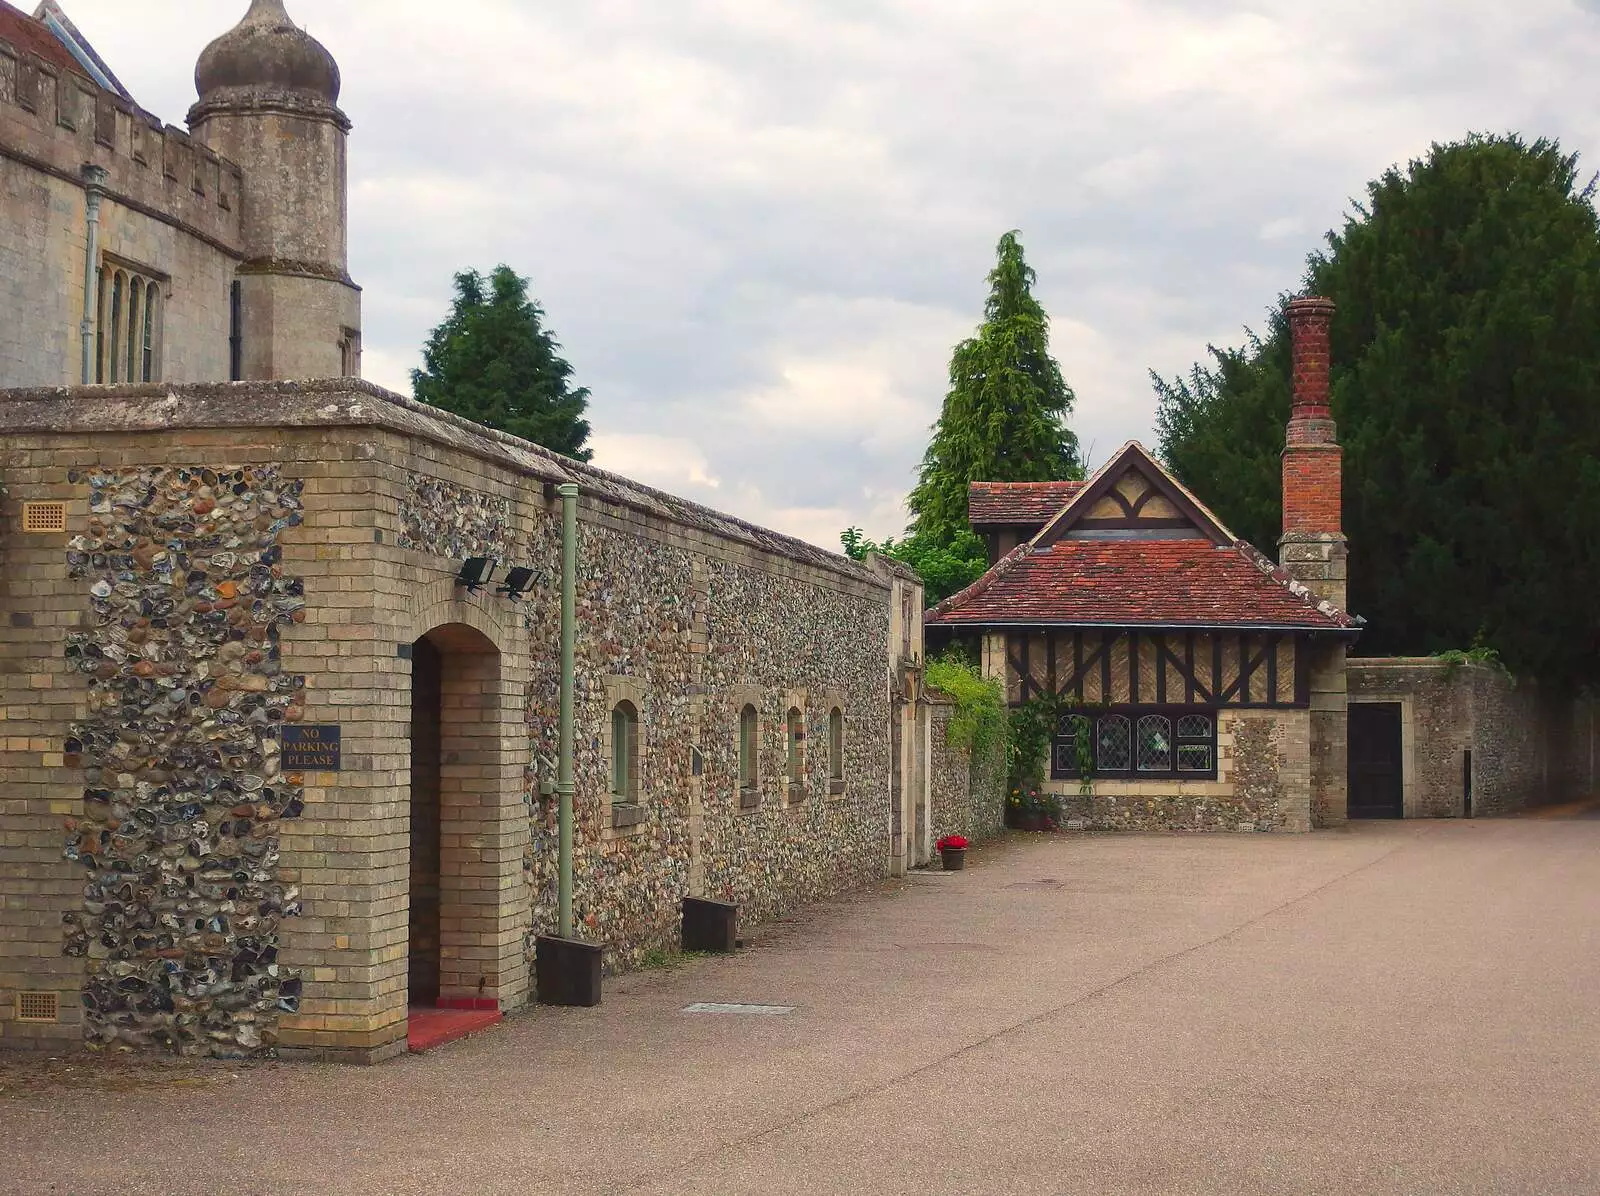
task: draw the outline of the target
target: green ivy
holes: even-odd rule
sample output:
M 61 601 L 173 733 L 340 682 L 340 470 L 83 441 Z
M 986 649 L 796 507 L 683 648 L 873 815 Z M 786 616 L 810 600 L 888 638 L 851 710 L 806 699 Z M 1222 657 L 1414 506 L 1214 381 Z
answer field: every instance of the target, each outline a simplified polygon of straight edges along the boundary
M 1042 786 L 1056 729 L 1066 704 L 1060 697 L 1041 696 L 1012 708 L 1009 713 L 1009 734 L 1008 757 L 1010 788 L 1026 791 Z
M 998 680 L 986 677 L 958 652 L 953 651 L 929 661 L 925 676 L 926 684 L 941 691 L 955 701 L 956 709 L 947 729 L 947 743 L 978 757 L 984 757 L 1000 747 L 1006 737 L 1006 719 L 1003 694 Z

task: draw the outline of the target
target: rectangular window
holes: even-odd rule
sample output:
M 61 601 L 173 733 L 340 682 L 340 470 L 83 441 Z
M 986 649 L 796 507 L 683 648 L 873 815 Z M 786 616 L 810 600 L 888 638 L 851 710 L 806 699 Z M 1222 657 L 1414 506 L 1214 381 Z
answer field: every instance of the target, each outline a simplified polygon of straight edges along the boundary
M 1189 709 L 1130 707 L 1100 713 L 1063 715 L 1052 746 L 1051 776 L 1054 781 L 1079 778 L 1081 753 L 1086 751 L 1094 777 L 1141 779 L 1168 777 L 1176 779 L 1213 779 L 1217 776 L 1216 713 Z

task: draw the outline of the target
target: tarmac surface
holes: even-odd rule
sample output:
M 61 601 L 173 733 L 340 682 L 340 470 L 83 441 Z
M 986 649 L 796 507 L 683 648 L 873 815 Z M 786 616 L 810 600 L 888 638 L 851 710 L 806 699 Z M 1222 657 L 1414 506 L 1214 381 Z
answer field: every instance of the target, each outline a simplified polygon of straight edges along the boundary
M 0 1191 L 8 1193 L 709 1193 L 1220 1193 L 1600 1193 L 1600 820 L 1574 817 L 1494 821 L 1373 823 L 1307 836 L 1017 836 L 971 852 L 966 872 L 922 874 L 760 929 L 744 953 L 608 981 L 605 1004 L 594 1010 L 536 1010 L 450 1047 L 372 1068 L 71 1060 L 23 1065 L 0 1056 Z M 695 1001 L 793 1007 L 792 1013 L 684 1013 Z

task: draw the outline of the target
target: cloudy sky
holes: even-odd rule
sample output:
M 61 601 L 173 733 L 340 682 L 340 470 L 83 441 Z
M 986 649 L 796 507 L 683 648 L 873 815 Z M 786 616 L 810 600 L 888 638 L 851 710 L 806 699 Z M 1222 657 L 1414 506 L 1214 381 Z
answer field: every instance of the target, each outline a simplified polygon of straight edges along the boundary
M 583 384 L 591 386 L 596 463 L 833 548 L 847 524 L 892 534 L 942 398 L 950 348 L 977 324 L 996 238 L 1019 227 L 1054 327 L 1054 351 L 1079 399 L 1073 424 L 1097 464 L 1127 438 L 1150 438 L 1154 402 L 1146 371 L 1182 372 L 1212 343 L 1237 343 L 1375 173 L 1473 129 L 1553 136 L 1600 169 L 1600 0 L 620 0 L 287 0 L 289 8 L 340 60 L 352 120 L 352 273 L 363 286 L 367 377 L 405 393 L 427 331 L 445 315 L 454 271 L 506 262 L 528 276 Z M 243 14 L 246 0 L 67 0 L 65 7 L 144 106 L 177 123 L 194 97 L 190 67 L 205 43 Z

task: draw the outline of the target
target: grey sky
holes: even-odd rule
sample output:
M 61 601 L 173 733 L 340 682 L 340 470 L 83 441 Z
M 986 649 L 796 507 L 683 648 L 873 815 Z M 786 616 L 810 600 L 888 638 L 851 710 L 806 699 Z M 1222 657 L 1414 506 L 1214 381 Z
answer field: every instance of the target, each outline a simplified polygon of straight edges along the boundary
M 287 0 L 289 10 L 340 59 L 352 134 L 352 273 L 364 287 L 367 377 L 406 393 L 422 340 L 446 310 L 453 271 L 507 262 L 529 277 L 592 400 L 597 463 L 829 546 L 851 522 L 879 535 L 901 530 L 902 502 L 941 402 L 950 347 L 977 324 L 995 240 L 1019 227 L 1054 323 L 1054 350 L 1079 398 L 1074 427 L 1099 462 L 1127 438 L 1149 439 L 1154 402 L 1145 371 L 1183 372 L 1211 341 L 1234 344 L 1279 292 L 1297 284 L 1304 259 L 1372 175 L 1472 129 L 1553 136 L 1600 168 L 1599 0 L 1339 0 L 669 0 L 454 0 Z M 66 8 L 144 106 L 177 124 L 193 98 L 191 67 L 202 46 L 243 14 L 245 0 L 152 0 L 131 19 L 124 0 L 67 0 Z

